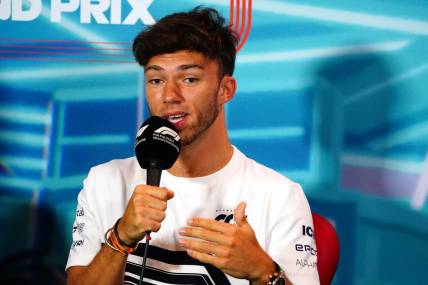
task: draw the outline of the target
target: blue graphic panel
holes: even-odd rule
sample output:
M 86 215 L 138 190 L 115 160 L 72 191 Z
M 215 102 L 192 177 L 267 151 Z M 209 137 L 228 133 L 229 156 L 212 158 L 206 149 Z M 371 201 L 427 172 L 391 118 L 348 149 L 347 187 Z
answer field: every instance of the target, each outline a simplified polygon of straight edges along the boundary
M 313 106 L 312 94 L 309 91 L 303 92 L 284 90 L 285 91 L 246 93 L 238 93 L 228 106 L 227 118 L 229 131 L 232 142 L 245 153 L 252 158 L 265 164 L 275 169 L 286 171 L 304 171 L 310 168 L 310 158 L 312 122 L 312 110 L 307 106 Z
M 426 224 L 428 210 L 427 195 L 428 103 L 425 84 L 428 80 L 428 3 L 416 0 L 402 1 L 321 1 L 317 0 L 291 1 L 252 1 L 252 21 L 249 37 L 238 54 L 235 74 L 238 84 L 238 93 L 226 107 L 227 124 L 231 141 L 248 155 L 301 183 L 314 210 L 334 221 L 341 240 L 342 256 L 334 284 L 419 284 L 425 276 L 428 233 L 421 225 Z M 71 11 L 59 11 L 66 1 L 23 1 L 23 7 L 12 9 L 5 4 L 19 5 L 19 1 L 0 1 L 0 87 L 0 227 L 12 229 L 13 235 L 1 235 L 0 260 L 19 254 L 10 244 L 21 244 L 23 249 L 41 250 L 50 266 L 61 274 L 69 246 L 77 194 L 90 167 L 103 162 L 132 155 L 135 129 L 149 114 L 144 102 L 143 71 L 134 61 L 131 50 L 133 38 L 146 25 L 171 12 L 186 10 L 200 4 L 217 8 L 228 18 L 231 2 L 226 0 L 144 1 L 148 6 L 132 16 L 135 7 L 128 1 L 79 1 Z M 412 244 L 418 244 L 418 256 L 409 258 Z

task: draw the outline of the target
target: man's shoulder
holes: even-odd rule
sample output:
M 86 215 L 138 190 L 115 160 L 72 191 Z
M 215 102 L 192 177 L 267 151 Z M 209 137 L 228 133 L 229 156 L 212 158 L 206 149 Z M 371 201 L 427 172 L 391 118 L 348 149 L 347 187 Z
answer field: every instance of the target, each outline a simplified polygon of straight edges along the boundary
M 270 207 L 274 208 L 295 207 L 292 205 L 305 205 L 307 202 L 303 190 L 298 182 L 296 182 L 271 168 L 256 161 L 250 158 L 246 158 L 245 169 L 245 173 L 241 180 L 244 180 L 248 190 L 251 195 L 256 195 L 257 199 L 264 199 L 264 197 L 269 198 L 265 201 L 270 201 Z
M 269 179 L 276 182 L 281 183 L 291 184 L 295 183 L 289 178 L 280 173 L 273 169 L 253 159 L 246 157 L 248 171 L 250 171 L 254 177 L 260 178 Z
M 245 170 L 247 177 L 250 177 L 252 181 L 258 181 L 272 185 L 280 186 L 288 188 L 292 186 L 298 184 L 289 178 L 280 173 L 273 169 L 245 155 L 245 154 L 241 153 L 245 162 Z

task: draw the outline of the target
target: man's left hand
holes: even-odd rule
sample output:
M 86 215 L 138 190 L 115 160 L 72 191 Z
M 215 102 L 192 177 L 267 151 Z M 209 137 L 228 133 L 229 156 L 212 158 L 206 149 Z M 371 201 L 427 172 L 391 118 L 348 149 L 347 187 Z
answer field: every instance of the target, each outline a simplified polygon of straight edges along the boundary
M 247 220 L 245 214 L 246 202 L 241 202 L 234 211 L 234 216 L 236 224 L 229 224 L 211 219 L 201 218 L 193 218 L 188 221 L 188 227 L 180 229 L 180 235 L 187 237 L 195 238 L 196 239 L 179 238 L 180 245 L 186 248 L 188 254 L 193 258 L 205 263 L 211 264 L 226 273 L 236 278 L 246 279 L 250 280 L 254 284 L 264 284 L 268 281 L 269 275 L 273 273 L 275 269 L 274 263 L 267 253 L 262 249 L 257 240 L 254 232 Z

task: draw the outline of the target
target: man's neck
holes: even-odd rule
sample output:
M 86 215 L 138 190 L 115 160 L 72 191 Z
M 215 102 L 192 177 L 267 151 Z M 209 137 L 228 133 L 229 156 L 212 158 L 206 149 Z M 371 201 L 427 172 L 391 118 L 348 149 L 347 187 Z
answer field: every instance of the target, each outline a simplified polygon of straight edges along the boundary
M 182 177 L 199 177 L 211 174 L 223 168 L 230 160 L 233 154 L 233 148 L 230 143 L 225 125 L 224 113 L 221 113 L 209 130 L 204 133 L 188 146 L 184 146 L 181 150 L 180 155 L 176 162 L 169 171 L 172 175 Z

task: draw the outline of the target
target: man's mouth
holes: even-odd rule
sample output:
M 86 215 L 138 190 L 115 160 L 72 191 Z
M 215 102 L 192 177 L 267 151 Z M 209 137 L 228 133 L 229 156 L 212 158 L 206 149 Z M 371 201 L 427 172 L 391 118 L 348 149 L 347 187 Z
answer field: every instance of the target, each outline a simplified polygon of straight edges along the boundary
M 162 116 L 173 124 L 175 125 L 175 127 L 179 129 L 181 125 L 182 122 L 183 124 L 183 119 L 185 118 L 186 114 L 184 113 L 177 113 L 173 114 L 167 115 Z

